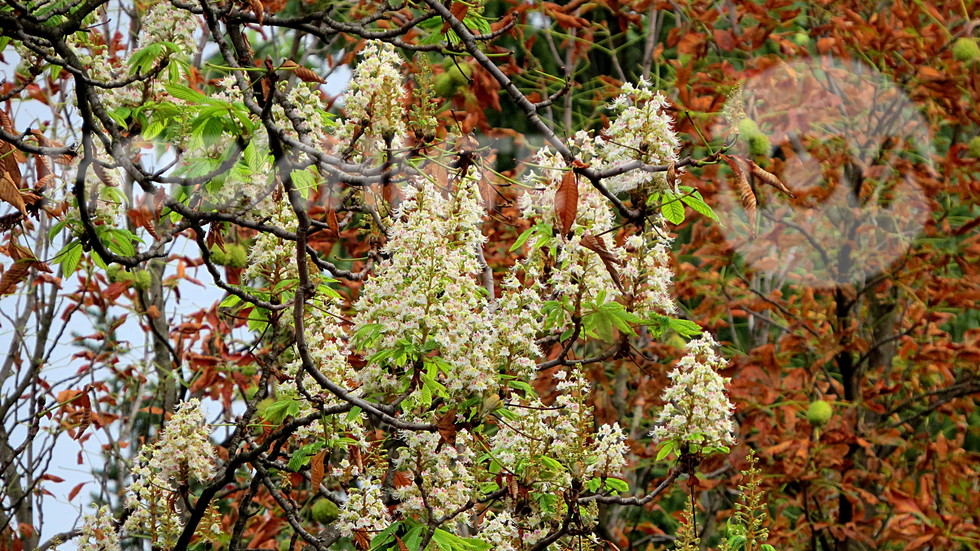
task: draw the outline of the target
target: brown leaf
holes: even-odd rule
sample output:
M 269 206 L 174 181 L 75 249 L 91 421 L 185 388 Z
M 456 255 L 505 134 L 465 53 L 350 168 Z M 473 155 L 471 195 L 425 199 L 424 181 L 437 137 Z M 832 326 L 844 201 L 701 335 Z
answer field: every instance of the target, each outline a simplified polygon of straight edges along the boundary
M 15 291 L 17 286 L 28 276 L 32 263 L 28 261 L 17 261 L 9 269 L 5 271 L 0 279 L 0 296 L 11 294 Z
M 64 147 L 64 143 L 56 140 L 52 140 L 48 138 L 38 129 L 31 129 L 31 134 L 36 140 L 39 146 L 44 147 L 60 148 Z M 69 153 L 57 155 L 52 155 L 54 162 L 63 165 L 67 165 L 72 163 L 75 156 Z M 39 156 L 36 158 L 40 159 L 43 157 L 46 163 L 50 160 L 47 157 Z
M 17 185 L 11 177 L 9 173 L 5 172 L 0 175 L 0 199 L 12 205 L 25 216 L 27 215 L 26 205 L 19 189 Z
M 299 79 L 305 82 L 313 82 L 321 84 L 325 83 L 325 80 L 310 69 L 304 66 L 298 64 L 291 60 L 287 60 L 282 63 L 281 68 L 292 71 Z
M 264 6 L 260 0 L 248 0 L 249 6 L 256 18 L 259 24 L 262 25 L 264 20 L 265 12 L 264 14 L 265 9 Z
M 673 161 L 668 166 L 666 174 L 666 181 L 668 188 L 673 189 L 676 182 L 677 176 L 675 164 Z
M 400 537 L 396 535 L 396 537 L 395 535 L 396 541 L 399 551 L 409 551 L 409 549 L 407 546 Z
M 746 212 L 751 236 L 754 238 L 756 234 L 756 214 L 757 200 L 746 175 L 745 168 L 742 160 L 734 156 L 725 155 L 724 158 L 732 169 L 736 177 L 736 186 L 739 192 L 740 200 Z
M 336 211 L 332 206 L 327 210 L 326 217 L 326 222 L 331 232 L 331 236 L 336 237 L 340 237 L 340 231 L 339 224 Z
M 81 482 L 73 487 L 71 491 L 69 492 L 68 497 L 68 502 L 72 500 L 88 482 Z
M 317 491 L 324 477 L 325 466 L 326 450 L 322 450 L 314 456 L 311 463 L 311 482 L 314 491 Z
M 216 245 L 222 252 L 226 252 L 224 240 L 222 233 L 220 231 L 216 231 L 216 225 L 212 224 L 209 229 L 206 240 L 207 247 L 212 248 Z
M 788 188 L 773 174 L 763 169 L 754 162 L 749 161 L 751 174 L 765 183 L 779 190 L 792 198 L 796 197 L 794 193 Z
M 6 131 L 11 134 L 18 134 L 15 126 L 11 118 L 7 114 L 4 110 L 0 109 L 0 126 Z
M 457 20 L 462 21 L 464 20 L 469 8 L 468 4 L 462 1 L 455 1 L 451 6 L 450 10 L 452 14 Z M 441 31 L 441 33 L 446 33 L 450 28 L 450 24 L 448 21 L 444 21 Z
M 573 170 L 568 170 L 563 176 L 554 198 L 554 205 L 560 232 L 562 236 L 567 236 L 577 215 L 578 197 L 578 193 L 577 176 Z
M 437 429 L 440 436 L 440 442 L 438 447 L 441 448 L 442 444 L 446 443 L 452 446 L 455 446 L 457 429 L 455 425 L 455 421 L 457 410 L 455 409 L 450 409 L 437 421 Z
M 602 261 L 616 286 L 621 292 L 625 294 L 625 290 L 622 284 L 617 267 L 620 263 L 617 257 L 607 250 L 602 240 L 588 233 L 582 236 L 581 245 L 596 253 Z

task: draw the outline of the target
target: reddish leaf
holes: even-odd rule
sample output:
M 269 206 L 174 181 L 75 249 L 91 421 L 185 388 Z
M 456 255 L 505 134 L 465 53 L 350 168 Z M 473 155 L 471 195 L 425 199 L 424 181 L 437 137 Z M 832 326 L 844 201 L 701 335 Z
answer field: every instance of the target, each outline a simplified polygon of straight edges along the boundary
M 567 170 L 563 176 L 554 198 L 554 205 L 560 232 L 562 236 L 567 236 L 577 215 L 578 195 L 577 177 L 573 170 Z
M 754 162 L 748 161 L 752 175 L 769 185 L 777 189 L 795 199 L 795 194 L 788 188 L 773 174 L 761 168 Z
M 326 450 L 322 450 L 314 456 L 311 463 L 311 481 L 314 491 L 317 491 L 324 477 Z
M 291 60 L 287 60 L 282 63 L 281 68 L 292 71 L 299 79 L 305 82 L 313 82 L 322 84 L 327 81 L 308 68 L 300 65 Z
M 30 269 L 32 263 L 25 261 L 21 261 L 13 264 L 9 269 L 5 271 L 0 279 L 0 296 L 13 293 L 18 285 L 28 276 Z
M 464 20 L 469 8 L 468 4 L 462 1 L 456 1 L 451 5 L 450 11 L 454 18 L 460 21 Z M 440 32 L 445 33 L 450 29 L 450 25 L 449 21 L 444 21 L 444 22 Z
M 734 156 L 725 155 L 724 158 L 732 169 L 736 177 L 736 185 L 742 205 L 746 212 L 750 233 L 754 238 L 756 231 L 756 214 L 757 200 L 746 175 L 745 168 L 742 160 Z
M 83 482 L 74 486 L 68 495 L 68 502 L 74 499 L 80 491 L 88 482 Z

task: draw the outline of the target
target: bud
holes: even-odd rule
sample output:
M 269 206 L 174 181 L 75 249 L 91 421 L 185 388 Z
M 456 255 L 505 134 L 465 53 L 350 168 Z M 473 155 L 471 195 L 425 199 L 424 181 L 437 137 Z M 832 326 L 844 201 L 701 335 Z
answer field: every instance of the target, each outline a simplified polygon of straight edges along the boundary
M 745 118 L 739 122 L 738 128 L 739 133 L 746 141 L 748 148 L 750 154 L 754 156 L 769 156 L 771 149 L 771 143 L 768 137 L 761 131 L 756 122 L 751 119 Z
M 807 412 L 807 420 L 815 427 L 820 427 L 826 424 L 830 419 L 833 413 L 832 406 L 827 402 L 822 400 L 812 401 Z
M 332 500 L 325 498 L 321 498 L 315 502 L 311 508 L 310 513 L 311 519 L 316 522 L 323 525 L 330 524 L 337 520 L 339 516 L 339 508 Z
M 952 49 L 954 59 L 964 62 L 975 62 L 980 59 L 980 46 L 978 46 L 977 39 L 969 37 L 961 37 L 954 42 Z

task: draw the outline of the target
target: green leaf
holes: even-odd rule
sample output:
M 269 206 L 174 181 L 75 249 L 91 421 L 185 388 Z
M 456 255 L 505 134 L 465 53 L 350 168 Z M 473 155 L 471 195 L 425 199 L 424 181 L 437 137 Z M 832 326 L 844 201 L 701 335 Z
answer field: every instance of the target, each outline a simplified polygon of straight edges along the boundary
M 744 548 L 744 546 L 747 541 L 746 535 L 737 535 L 727 540 L 729 550 L 730 549 L 733 551 L 738 551 Z
M 694 211 L 712 220 L 719 221 L 718 216 L 704 200 L 700 193 L 690 186 L 681 186 L 682 191 L 686 193 L 681 196 L 681 200 Z
M 549 469 L 553 471 L 560 472 L 565 470 L 564 466 L 559 462 L 552 458 L 547 456 L 541 455 L 539 458 L 542 464 Z
M 629 486 L 627 482 L 621 479 L 610 477 L 605 479 L 605 483 L 606 487 L 612 490 L 620 492 L 625 492 L 629 491 Z
M 535 233 L 535 226 L 531 227 L 523 232 L 509 249 L 508 252 L 512 252 L 518 249 L 529 239 L 531 235 Z
M 177 84 L 165 84 L 164 87 L 168 92 L 172 96 L 192 104 L 202 105 L 227 106 L 227 102 L 214 99 L 206 95 L 196 91 L 186 86 Z
M 72 240 L 59 252 L 55 258 L 55 262 L 62 266 L 63 277 L 67 277 L 74 273 L 80 261 L 83 251 L 81 242 L 77 240 Z
M 270 405 L 265 411 L 264 418 L 274 424 L 281 424 L 287 417 L 297 415 L 300 410 L 300 404 L 295 398 L 284 398 Z
M 677 197 L 669 193 L 664 193 L 664 199 L 661 204 L 660 210 L 665 219 L 674 224 L 679 224 L 683 222 L 685 218 L 685 212 L 683 203 L 677 199 Z
M 247 167 L 253 172 L 257 172 L 264 163 L 257 150 L 254 139 L 248 143 L 243 152 L 243 158 Z
M 228 307 L 228 308 L 236 306 L 242 302 L 242 299 L 236 295 L 228 295 L 219 305 L 219 307 Z
M 324 446 L 324 442 L 319 441 L 303 446 L 294 452 L 287 465 L 287 468 L 297 473 L 301 468 L 309 463 L 313 456 L 315 456 Z
M 135 253 L 135 248 L 133 242 L 136 238 L 132 233 L 127 230 L 115 228 L 111 228 L 103 231 L 100 236 L 103 243 L 110 251 L 122 256 L 133 256 Z
M 374 536 L 371 541 L 371 550 L 383 549 L 389 543 L 394 541 L 396 531 L 397 531 L 401 524 L 400 522 L 395 522 Z
M 676 440 L 670 440 L 663 443 L 660 448 L 656 457 L 656 461 L 662 461 L 676 449 Z
M 670 318 L 668 323 L 671 329 L 672 329 L 685 338 L 689 338 L 700 334 L 703 332 L 701 328 L 697 323 L 687 320 Z
M 602 480 L 595 477 L 586 482 L 585 486 L 588 491 L 594 493 L 598 491 L 602 484 Z

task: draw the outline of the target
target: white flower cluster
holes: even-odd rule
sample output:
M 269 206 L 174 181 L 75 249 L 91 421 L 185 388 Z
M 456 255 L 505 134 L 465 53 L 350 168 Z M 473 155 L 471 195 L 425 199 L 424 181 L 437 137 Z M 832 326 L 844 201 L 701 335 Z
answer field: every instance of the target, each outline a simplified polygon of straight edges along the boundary
M 347 120 L 338 130 L 336 135 L 340 144 L 347 144 L 356 137 L 355 152 L 351 157 L 356 160 L 364 160 L 385 150 L 385 136 L 392 140 L 391 148 L 398 149 L 403 146 L 407 130 L 404 119 L 406 94 L 402 81 L 402 61 L 392 45 L 371 40 L 361 53 L 361 60 L 354 70 L 349 90 L 343 95 L 343 104 Z
M 124 527 L 129 533 L 146 535 L 156 542 L 171 544 L 175 542 L 181 531 L 183 522 L 174 504 L 175 493 L 193 482 L 206 483 L 215 473 L 216 450 L 210 439 L 210 433 L 200 401 L 193 399 L 179 405 L 170 420 L 166 422 L 158 441 L 141 449 L 135 460 L 132 472 L 134 480 L 127 498 L 127 505 L 133 512 L 126 521 Z
M 669 104 L 661 93 L 652 89 L 650 83 L 641 79 L 637 86 L 628 83 L 623 86 L 622 94 L 613 101 L 609 108 L 618 114 L 604 133 L 604 138 L 597 140 L 597 156 L 604 160 L 604 166 L 616 166 L 635 160 L 640 160 L 647 164 L 660 165 L 678 161 L 680 141 L 673 128 L 673 120 L 665 111 Z M 677 182 L 666 182 L 666 172 L 652 173 L 635 170 L 605 180 L 606 185 L 613 193 L 651 185 L 653 190 L 674 189 Z
M 255 239 L 253 245 L 249 248 L 248 265 L 243 274 L 243 281 L 250 281 L 258 279 L 263 279 L 267 282 L 275 283 L 282 280 L 298 278 L 295 242 L 284 240 L 267 232 L 261 232 Z M 288 201 L 284 199 L 269 203 L 268 223 L 281 228 L 294 229 L 298 223 L 295 212 Z
M 668 236 L 665 221 L 661 216 L 641 234 L 634 234 L 627 238 L 624 247 L 629 253 L 629 257 L 622 271 L 622 276 L 631 282 L 628 288 L 631 295 L 633 312 L 642 318 L 650 318 L 654 315 L 669 315 L 676 312 L 676 306 L 670 292 L 674 275 L 670 267 L 671 238 Z
M 356 304 L 355 332 L 367 324 L 381 324 L 381 337 L 377 344 L 366 352 L 370 354 L 395 347 L 400 339 L 406 339 L 418 349 L 434 345 L 449 367 L 445 384 L 451 392 L 465 393 L 485 391 L 495 385 L 497 371 L 491 361 L 490 352 L 496 337 L 485 292 L 476 280 L 481 268 L 478 261 L 478 248 L 482 247 L 485 239 L 480 230 L 483 214 L 482 202 L 474 179 L 466 178 L 446 195 L 431 182 L 404 190 L 406 198 L 396 211 L 385 250 L 391 259 L 379 266 L 375 276 L 368 280 Z M 397 379 L 387 374 L 387 367 L 372 362 L 356 376 L 368 393 L 389 391 L 395 388 Z
M 140 43 L 144 47 L 151 43 L 170 42 L 176 45 L 180 55 L 186 56 L 198 49 L 194 35 L 201 29 L 201 23 L 197 16 L 190 11 L 176 7 L 166 0 L 160 0 L 150 6 L 141 18 Z
M 593 477 L 621 476 L 627 463 L 626 457 L 629 452 L 626 442 L 626 437 L 618 423 L 603 424 L 599 429 L 594 438 L 594 446 L 593 450 L 595 461 L 587 466 L 586 473 Z
M 81 535 L 77 543 L 79 551 L 120 551 L 119 535 L 114 524 L 114 519 L 111 509 L 107 506 L 101 506 L 94 515 L 85 515 L 81 529 Z
M 166 0 L 160 0 L 148 6 L 140 18 L 140 30 L 137 44 L 143 48 L 151 44 L 170 42 L 176 46 L 176 51 L 167 55 L 185 59 L 197 49 L 195 36 L 201 29 L 200 21 L 195 14 L 175 6 Z M 113 82 L 128 77 L 130 73 L 128 58 L 115 55 L 105 43 L 103 35 L 86 31 L 72 34 L 66 41 L 77 52 L 80 60 L 87 68 L 91 79 L 102 82 Z M 135 107 L 166 94 L 165 88 L 155 79 L 130 84 L 126 86 L 100 90 L 100 99 L 108 112 L 122 107 Z
M 478 485 L 471 471 L 477 459 L 474 449 L 480 448 L 468 431 L 457 432 L 455 445 L 440 444 L 441 436 L 437 433 L 402 431 L 401 436 L 406 446 L 399 450 L 398 459 L 394 462 L 395 466 L 419 475 L 422 481 L 422 488 L 414 483 L 401 487 L 397 491 L 401 503 L 398 509 L 404 514 L 423 518 L 428 515 L 426 504 L 432 509 L 432 514 L 437 518 L 451 514 L 462 508 L 470 498 L 476 497 Z
M 367 533 L 369 538 L 388 527 L 392 521 L 383 502 L 380 481 L 365 477 L 359 484 L 348 489 L 348 499 L 339 513 L 339 529 L 342 536 L 351 537 L 355 531 L 363 531 Z
M 521 529 L 517 520 L 506 510 L 498 512 L 488 512 L 479 533 L 480 539 L 493 545 L 493 549 L 500 551 L 516 551 L 522 548 L 521 541 Z
M 531 379 L 534 374 L 535 363 L 534 358 L 541 357 L 541 350 L 535 341 L 542 328 L 541 298 L 540 289 L 535 286 L 525 288 L 512 271 L 504 279 L 501 286 L 503 291 L 494 314 L 494 325 L 497 338 L 491 355 L 499 369 L 522 379 Z
M 692 444 L 698 447 L 711 447 L 728 446 L 735 443 L 732 416 L 734 407 L 726 395 L 725 388 L 727 380 L 716 372 L 728 363 L 716 353 L 717 344 L 710 335 L 705 334 L 702 338 L 687 343 L 687 353 L 678 363 L 677 367 L 668 374 L 672 382 L 662 396 L 666 403 L 651 434 L 655 441 L 662 442 L 676 440 L 684 444 Z

